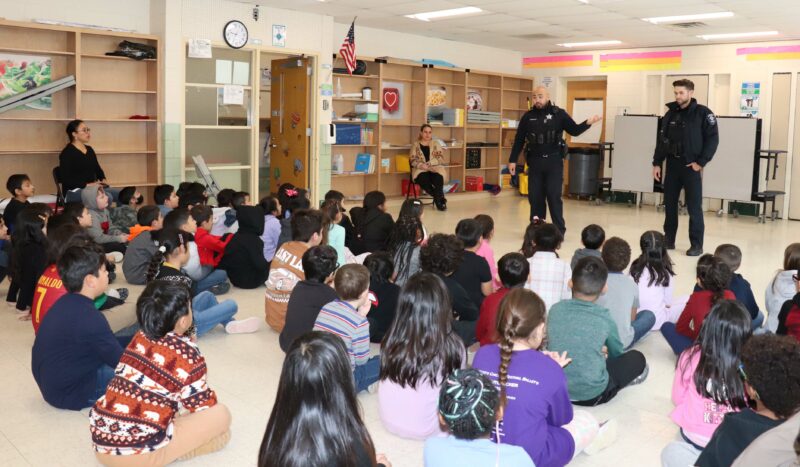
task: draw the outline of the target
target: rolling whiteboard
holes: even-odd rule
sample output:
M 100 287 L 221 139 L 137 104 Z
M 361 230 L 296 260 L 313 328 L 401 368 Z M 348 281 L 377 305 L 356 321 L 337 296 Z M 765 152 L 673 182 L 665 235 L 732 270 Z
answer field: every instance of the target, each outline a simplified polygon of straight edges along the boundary
M 757 129 L 758 119 L 752 118 L 718 117 L 720 141 L 717 151 L 710 163 L 705 166 L 703 173 L 703 197 L 731 200 L 750 201 L 753 190 L 754 156 L 756 151 Z
M 580 123 L 595 115 L 603 116 L 603 99 L 575 99 L 573 103 L 573 109 L 572 116 L 575 122 Z M 570 143 L 582 143 L 597 144 L 600 140 L 603 125 L 601 121 L 596 124 L 591 126 L 587 131 L 576 137 L 571 137 Z
M 653 155 L 656 147 L 658 126 L 658 116 L 619 115 L 615 117 L 612 186 L 614 190 L 653 193 L 652 163 Z

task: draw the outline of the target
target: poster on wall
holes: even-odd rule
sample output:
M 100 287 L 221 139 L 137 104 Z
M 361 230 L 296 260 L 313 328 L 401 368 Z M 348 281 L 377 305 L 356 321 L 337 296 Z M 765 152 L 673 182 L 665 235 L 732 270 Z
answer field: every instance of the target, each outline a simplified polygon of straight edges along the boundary
M 748 116 L 757 117 L 758 115 L 759 102 L 760 98 L 760 82 L 743 82 L 741 87 L 740 106 L 740 116 Z
M 402 100 L 402 96 L 404 95 L 404 83 L 396 82 L 384 81 L 381 96 L 382 118 L 390 120 L 402 120 L 404 117 L 404 108 Z
M 285 25 L 281 25 L 273 24 L 272 29 L 272 45 L 275 47 L 285 47 L 286 40 L 287 28 Z
M 51 82 L 52 62 L 50 57 L 9 54 L 0 54 L 0 101 Z M 47 96 L 18 107 L 36 110 L 50 110 L 52 106 L 52 96 Z

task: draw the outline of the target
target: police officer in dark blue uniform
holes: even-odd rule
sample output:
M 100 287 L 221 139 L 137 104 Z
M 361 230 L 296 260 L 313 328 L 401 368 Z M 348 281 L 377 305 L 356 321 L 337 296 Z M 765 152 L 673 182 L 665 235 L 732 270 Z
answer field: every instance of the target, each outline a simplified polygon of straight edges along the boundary
M 698 103 L 693 97 L 694 83 L 686 78 L 673 82 L 675 101 L 667 104 L 668 110 L 661 122 L 658 140 L 653 160 L 653 176 L 656 181 L 662 181 L 662 163 L 666 159 L 666 173 L 663 178 L 665 213 L 664 231 L 668 249 L 674 249 L 678 222 L 678 205 L 681 188 L 685 190 L 685 200 L 690 218 L 689 227 L 690 249 L 685 253 L 689 256 L 699 256 L 703 251 L 704 224 L 702 206 L 702 169 L 713 158 L 719 143 L 719 134 L 716 118 L 710 109 Z
M 518 157 L 524 145 L 526 152 L 526 158 L 529 169 L 528 180 L 528 195 L 530 206 L 530 219 L 537 218 L 544 220 L 546 216 L 546 203 L 549 207 L 552 222 L 564 234 L 566 230 L 563 214 L 563 205 L 561 197 L 563 188 L 563 159 L 566 152 L 566 146 L 562 136 L 564 131 L 575 137 L 589 129 L 591 125 L 602 119 L 596 115 L 577 125 L 565 111 L 551 103 L 547 88 L 540 86 L 533 91 L 533 108 L 523 115 L 519 124 L 510 156 L 508 167 L 511 174 L 515 174 Z

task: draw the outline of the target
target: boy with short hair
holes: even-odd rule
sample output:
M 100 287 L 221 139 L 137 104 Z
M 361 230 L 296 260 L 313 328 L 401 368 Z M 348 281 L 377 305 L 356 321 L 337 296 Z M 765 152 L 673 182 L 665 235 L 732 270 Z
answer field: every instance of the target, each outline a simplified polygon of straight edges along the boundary
M 7 180 L 6 187 L 12 196 L 3 212 L 3 219 L 10 232 L 13 232 L 13 228 L 18 214 L 29 203 L 28 199 L 35 195 L 35 188 L 27 174 L 12 174 Z
M 211 234 L 210 232 L 213 226 L 213 211 L 211 207 L 206 205 L 194 205 L 190 212 L 197 225 L 195 236 L 195 241 L 197 245 L 201 266 L 205 266 L 215 268 L 218 266 L 226 247 L 233 237 L 232 235 L 228 235 L 224 238 Z
M 464 252 L 462 260 L 452 277 L 466 290 L 476 307 L 480 309 L 485 297 L 493 293 L 491 270 L 485 258 L 475 254 L 481 243 L 483 230 L 479 222 L 474 219 L 462 219 L 457 225 L 455 233 L 464 245 Z
M 565 352 L 573 362 L 563 369 L 568 381 L 568 392 L 574 405 L 593 406 L 610 401 L 623 387 L 643 382 L 648 373 L 646 361 L 643 354 L 635 350 L 624 352 L 623 345 L 619 338 L 617 327 L 606 309 L 596 304 L 598 297 L 607 290 L 608 270 L 600 258 L 586 257 L 578 261 L 569 284 L 572 290 L 573 298 L 556 303 L 550 311 L 547 319 L 548 350 L 561 354 Z
M 732 278 L 728 288 L 735 295 L 736 299 L 742 303 L 748 311 L 752 320 L 752 329 L 755 330 L 761 327 L 764 322 L 764 314 L 760 311 L 755 299 L 750 283 L 740 274 L 736 272 L 741 265 L 742 259 L 742 254 L 741 250 L 738 246 L 731 244 L 721 244 L 715 249 L 714 256 L 720 258 L 730 269 L 732 273 Z M 700 290 L 699 286 L 696 286 L 695 291 Z
M 319 245 L 322 241 L 323 215 L 319 210 L 299 210 L 292 213 L 291 222 L 292 240 L 281 245 L 276 252 L 269 269 L 269 275 L 266 282 L 265 303 L 265 318 L 268 325 L 277 332 L 281 332 L 284 328 L 288 303 L 292 291 L 297 283 L 305 279 L 302 262 L 302 257 L 309 248 Z M 263 214 L 261 219 L 263 224 Z
M 591 256 L 599 258 L 601 257 L 601 252 L 600 250 L 605 241 L 605 233 L 603 228 L 596 224 L 589 224 L 581 231 L 581 241 L 584 246 L 583 248 L 576 249 L 570 263 L 571 269 L 574 269 L 578 260 L 584 257 Z
M 41 323 L 32 348 L 32 373 L 45 400 L 54 407 L 73 410 L 79 410 L 90 406 L 105 393 L 106 386 L 114 375 L 114 370 L 123 351 L 123 346 L 113 334 L 106 319 L 95 307 L 93 300 L 105 292 L 108 285 L 108 274 L 105 268 L 105 255 L 99 246 L 92 244 L 81 246 L 74 246 L 67 248 L 57 262 L 58 272 L 69 294 L 62 297 L 53 305 Z
M 631 248 L 626 241 L 618 237 L 612 237 L 605 242 L 602 251 L 602 259 L 608 270 L 607 291 L 597 299 L 597 304 L 609 310 L 611 317 L 616 323 L 620 339 L 625 349 L 629 349 L 652 329 L 656 320 L 655 314 L 651 311 L 647 310 L 638 311 L 639 305 L 639 287 L 630 276 L 622 273 L 628 266 L 631 256 Z
M 181 268 L 194 282 L 193 295 L 207 290 L 216 295 L 226 294 L 230 289 L 227 274 L 224 270 L 202 265 L 198 245 L 196 241 L 190 241 L 186 247 L 189 253 L 189 261 Z M 198 224 L 190 214 L 188 208 L 174 208 L 164 218 L 164 228 L 180 230 L 196 236 Z
M 527 260 L 521 253 L 513 252 L 505 254 L 498 262 L 498 273 L 501 281 L 502 287 L 487 297 L 482 303 L 476 329 L 476 336 L 481 346 L 498 342 L 499 338 L 496 329 L 496 317 L 498 313 L 500 303 L 507 293 L 516 288 L 524 287 L 530 273 L 530 268 Z
M 144 198 L 141 193 L 137 190 L 135 186 L 129 186 L 121 189 L 117 197 L 117 206 L 109 208 L 111 220 L 120 230 L 129 235 L 131 227 L 136 226 L 137 220 L 137 209 L 144 203 Z
M 543 223 L 536 228 L 533 237 L 535 252 L 528 260 L 531 273 L 526 288 L 533 291 L 542 298 L 548 311 L 554 304 L 571 296 L 568 284 L 572 273 L 571 267 L 563 260 L 559 258 L 556 252 L 560 248 L 563 241 L 563 235 L 554 224 Z
M 156 206 L 143 206 L 137 214 L 138 225 L 133 228 L 128 238 L 130 242 L 124 256 L 122 268 L 127 282 L 136 285 L 144 285 L 146 281 L 146 275 L 151 261 L 157 250 L 154 234 L 161 230 L 163 225 L 163 218 L 160 209 Z
M 233 198 L 236 192 L 228 188 L 224 188 L 217 193 L 216 197 L 217 203 L 217 207 L 213 209 L 213 225 L 210 231 L 211 235 L 221 236 L 227 233 L 235 234 L 238 230 L 238 225 L 236 213 L 232 205 Z
M 371 305 L 368 298 L 370 277 L 369 271 L 365 266 L 357 264 L 347 264 L 338 269 L 334 279 L 334 286 L 339 298 L 323 306 L 316 319 L 313 330 L 332 333 L 342 338 L 347 348 L 354 374 L 356 393 L 367 389 L 379 380 L 380 366 L 380 356 L 369 357 L 369 323 L 366 317 Z
M 337 266 L 337 253 L 333 247 L 325 245 L 318 245 L 308 249 L 302 256 L 302 262 L 305 278 L 297 283 L 291 293 L 287 308 L 285 325 L 279 336 L 279 343 L 282 350 L 286 352 L 296 338 L 312 330 L 321 308 L 328 303 L 336 300 L 338 296 L 331 285 Z
M 167 184 L 155 186 L 154 193 L 154 200 L 164 217 L 173 209 L 179 207 L 179 198 L 175 191 L 174 186 Z

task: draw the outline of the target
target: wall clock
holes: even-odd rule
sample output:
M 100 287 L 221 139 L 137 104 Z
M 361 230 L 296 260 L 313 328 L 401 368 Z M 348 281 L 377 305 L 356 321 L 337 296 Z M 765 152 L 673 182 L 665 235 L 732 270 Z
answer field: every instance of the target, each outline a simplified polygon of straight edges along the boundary
M 245 25 L 241 21 L 233 20 L 226 24 L 223 30 L 223 36 L 226 43 L 232 48 L 239 49 L 246 45 L 248 40 L 248 31 Z

